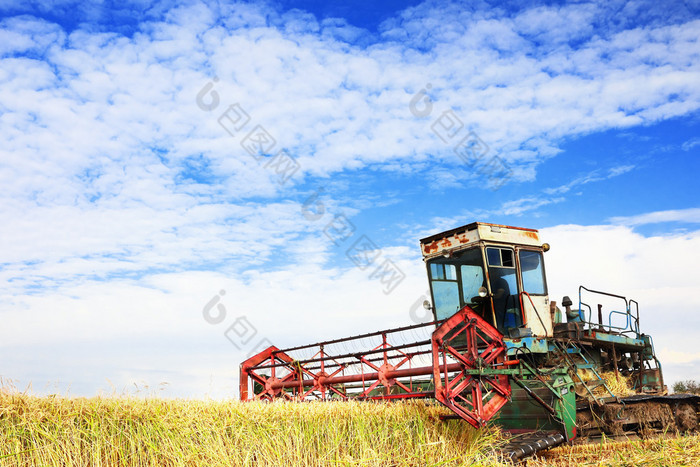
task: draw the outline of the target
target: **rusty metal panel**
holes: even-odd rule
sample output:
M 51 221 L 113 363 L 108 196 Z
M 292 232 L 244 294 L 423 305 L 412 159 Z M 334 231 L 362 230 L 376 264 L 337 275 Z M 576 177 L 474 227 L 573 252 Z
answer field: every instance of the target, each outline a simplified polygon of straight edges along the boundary
M 455 232 L 440 238 L 436 238 L 428 242 L 424 243 L 421 240 L 421 248 L 424 257 L 431 257 L 440 255 L 447 251 L 451 251 L 456 249 L 469 247 L 480 240 L 478 233 L 476 230 L 469 231 Z
M 533 246 L 541 246 L 539 235 L 537 230 L 517 227 L 501 225 L 478 223 L 478 230 L 481 240 L 501 242 Z
M 476 242 L 485 241 L 519 245 L 536 246 L 541 246 L 538 230 L 502 225 L 477 222 L 425 238 L 420 241 L 423 256 L 427 258 L 437 256 L 453 250 L 469 247 Z

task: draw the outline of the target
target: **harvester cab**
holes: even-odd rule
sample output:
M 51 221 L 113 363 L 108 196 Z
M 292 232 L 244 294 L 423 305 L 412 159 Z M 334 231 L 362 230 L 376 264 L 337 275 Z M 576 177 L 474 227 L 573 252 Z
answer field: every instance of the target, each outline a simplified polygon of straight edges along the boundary
M 427 267 L 433 306 L 431 308 L 436 321 L 446 319 L 467 305 L 505 336 L 518 337 L 536 336 L 553 337 L 553 318 L 551 314 L 544 266 L 543 253 L 549 249 L 549 245 L 540 243 L 537 230 L 483 223 L 473 223 L 465 226 L 422 239 L 421 248 Z
M 272 346 L 240 363 L 240 396 L 242 400 L 385 400 L 433 398 L 452 411 L 452 416 L 479 428 L 492 421 L 513 434 L 513 441 L 503 451 L 513 459 L 577 438 L 674 429 L 681 431 L 697 431 L 700 397 L 689 395 L 666 395 L 661 368 L 650 336 L 640 332 L 638 303 L 625 297 L 579 286 L 577 306 L 568 296 L 562 300 L 563 312 L 549 298 L 543 257 L 550 245 L 542 243 L 537 230 L 477 222 L 421 239 L 420 244 L 427 270 L 432 301 L 424 304 L 433 312 L 434 321 L 283 349 Z

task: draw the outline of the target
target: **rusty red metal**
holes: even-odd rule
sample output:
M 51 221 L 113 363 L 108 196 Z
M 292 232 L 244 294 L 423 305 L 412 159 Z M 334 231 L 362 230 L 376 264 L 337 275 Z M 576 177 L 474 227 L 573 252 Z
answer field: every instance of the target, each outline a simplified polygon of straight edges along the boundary
M 292 400 L 319 400 L 340 399 L 383 400 L 433 397 L 474 426 L 482 426 L 503 406 L 510 396 L 510 384 L 506 375 L 493 371 L 519 362 L 505 360 L 506 353 L 502 335 L 469 307 L 465 307 L 447 320 L 421 324 L 282 350 L 272 346 L 243 362 L 240 367 L 240 400 L 270 400 L 281 398 Z M 377 343 L 368 350 L 346 351 L 349 345 L 374 339 Z M 294 359 L 295 354 L 303 351 L 314 353 L 311 357 Z M 405 342 L 406 332 L 419 339 Z
M 511 392 L 511 387 L 507 375 L 488 372 L 474 374 L 467 370 L 482 369 L 491 369 L 517 363 L 517 361 L 505 361 L 506 350 L 503 340 L 503 335 L 467 306 L 449 319 L 433 333 L 432 347 L 434 366 L 435 396 L 437 400 L 474 426 L 481 427 L 498 412 L 509 399 Z M 446 361 L 451 357 L 462 364 L 458 372 L 450 372 Z

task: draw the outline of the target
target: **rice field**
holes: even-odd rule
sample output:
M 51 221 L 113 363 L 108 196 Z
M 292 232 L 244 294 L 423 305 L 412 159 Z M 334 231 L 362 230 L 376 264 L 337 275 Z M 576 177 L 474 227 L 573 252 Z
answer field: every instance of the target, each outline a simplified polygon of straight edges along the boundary
M 37 397 L 16 393 L 1 393 L 0 398 L 0 465 L 5 466 L 179 466 L 201 465 L 212 466 L 353 466 L 498 465 L 494 450 L 499 438 L 498 430 L 476 430 L 461 421 L 440 421 L 439 416 L 448 412 L 435 404 L 418 401 L 391 403 L 348 402 L 306 403 L 263 403 L 228 401 L 173 400 L 125 397 L 92 398 Z
M 552 449 L 528 460 L 527 467 L 570 467 L 593 466 L 624 466 L 628 467 L 645 466 L 685 466 L 692 467 L 700 465 L 700 435 L 677 437 L 660 437 L 654 439 L 616 442 L 610 441 L 594 444 L 567 446 Z
M 409 401 L 389 403 L 355 402 L 296 403 L 285 402 L 267 403 L 149 398 L 124 396 L 81 398 L 55 396 L 41 397 L 6 390 L 0 392 L 0 465 L 7 466 L 408 466 L 504 465 L 498 461 L 497 451 L 504 441 L 497 428 L 477 430 L 460 420 L 441 421 L 439 416 L 450 412 L 436 404 L 428 401 Z M 556 448 L 528 461 L 527 466 L 634 465 L 700 465 L 700 435 L 678 438 Z

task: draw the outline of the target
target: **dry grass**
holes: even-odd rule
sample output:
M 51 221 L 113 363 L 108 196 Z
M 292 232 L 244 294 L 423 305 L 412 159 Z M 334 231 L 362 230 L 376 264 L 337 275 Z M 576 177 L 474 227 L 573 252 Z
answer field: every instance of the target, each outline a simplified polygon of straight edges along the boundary
M 616 375 L 614 371 L 604 372 L 600 373 L 601 378 L 603 379 L 610 390 L 613 394 L 619 397 L 622 397 L 635 394 L 635 391 L 632 390 L 633 382 L 631 376 L 624 376 L 620 374 Z M 603 389 L 602 387 L 595 389 Z
M 654 439 L 619 442 L 607 442 L 595 444 L 568 446 L 553 449 L 544 453 L 540 456 L 528 460 L 527 467 L 559 467 L 606 466 L 700 466 L 700 435 L 694 435 L 675 438 L 663 437 Z
M 464 422 L 438 420 L 447 410 L 433 403 L 420 401 L 390 403 L 350 402 L 304 403 L 243 403 L 236 401 L 207 401 L 125 397 L 89 398 L 38 397 L 0 389 L 0 465 L 5 466 L 274 466 L 386 466 L 499 465 L 495 451 L 503 441 L 497 430 L 476 430 Z M 607 466 L 666 465 L 700 465 L 700 435 L 672 439 L 667 438 L 619 443 L 567 446 L 551 450 L 527 462 L 528 467 L 603 465 Z
M 447 413 L 445 409 L 432 403 L 417 401 L 389 403 L 330 402 L 326 403 L 243 403 L 236 401 L 208 401 L 148 399 L 127 397 L 90 398 L 39 397 L 0 390 L 0 464 L 4 466 L 183 466 L 187 465 L 228 466 L 301 466 L 352 465 L 375 466 L 398 465 L 497 465 L 493 450 L 499 439 L 498 430 L 476 430 L 460 421 L 441 422 L 438 415 Z
M 636 393 L 632 390 L 633 383 L 631 375 L 626 377 L 620 374 L 616 375 L 612 370 L 608 372 L 600 372 L 599 374 L 607 386 L 614 395 L 620 397 L 631 395 Z M 591 370 L 585 369 L 579 369 L 577 372 L 579 377 L 584 381 L 596 380 L 597 378 Z M 608 393 L 604 386 L 599 386 L 592 391 L 595 396 L 607 396 Z

